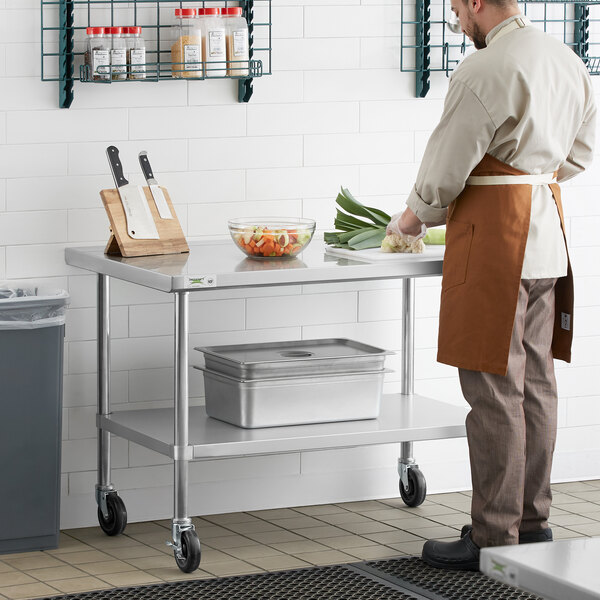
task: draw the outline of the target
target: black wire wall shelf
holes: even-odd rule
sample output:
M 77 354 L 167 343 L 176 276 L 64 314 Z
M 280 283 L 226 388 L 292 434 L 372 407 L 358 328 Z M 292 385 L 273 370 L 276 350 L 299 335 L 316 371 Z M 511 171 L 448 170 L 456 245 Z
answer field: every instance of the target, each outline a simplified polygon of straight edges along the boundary
M 430 89 L 430 78 L 432 72 L 444 72 L 448 77 L 471 46 L 469 40 L 462 34 L 452 33 L 448 27 L 450 8 L 446 1 L 434 2 L 430 0 L 402 0 L 401 31 L 401 71 L 415 73 L 416 79 L 415 93 L 417 97 L 425 97 Z M 537 26 L 565 42 L 583 61 L 591 75 L 600 75 L 600 0 L 529 0 L 519 3 L 522 11 Z
M 74 82 L 101 84 L 143 82 L 232 79 L 238 81 L 238 101 L 247 103 L 252 95 L 254 79 L 271 73 L 271 0 L 200 0 L 192 1 L 170 0 L 41 0 L 41 77 L 43 81 L 59 82 L 59 107 L 70 108 L 74 98 Z M 248 25 L 249 41 L 249 60 L 239 61 L 204 62 L 180 64 L 171 62 L 172 37 L 170 30 L 174 23 L 173 9 L 178 8 L 202 8 L 206 6 L 228 7 L 239 6 Z M 123 64 L 100 67 L 93 74 L 89 64 L 85 64 L 86 28 L 106 26 L 141 26 L 146 48 L 146 63 L 134 65 Z M 135 76 L 121 75 L 135 72 Z

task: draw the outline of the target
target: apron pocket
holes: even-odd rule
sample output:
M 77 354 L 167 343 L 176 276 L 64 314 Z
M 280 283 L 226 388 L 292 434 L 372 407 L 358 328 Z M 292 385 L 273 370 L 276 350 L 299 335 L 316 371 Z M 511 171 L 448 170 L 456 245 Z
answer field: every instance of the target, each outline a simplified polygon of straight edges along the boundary
M 451 219 L 447 221 L 446 236 L 446 247 L 443 265 L 442 292 L 465 283 L 466 279 L 468 262 L 472 242 L 474 225 L 467 223 L 462 223 Z

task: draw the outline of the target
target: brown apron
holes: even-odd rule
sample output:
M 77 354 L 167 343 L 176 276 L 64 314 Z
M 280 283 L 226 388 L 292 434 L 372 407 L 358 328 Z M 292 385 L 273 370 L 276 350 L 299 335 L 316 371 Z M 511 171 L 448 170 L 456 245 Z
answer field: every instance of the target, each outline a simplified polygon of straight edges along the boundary
M 506 375 L 511 337 L 516 310 L 522 269 L 530 222 L 532 185 L 519 183 L 497 185 L 468 185 L 449 207 L 446 234 L 446 249 L 444 258 L 437 358 L 439 362 L 470 370 Z M 573 324 L 573 279 L 569 261 L 567 276 L 558 279 L 556 287 L 556 308 L 552 351 L 554 357 L 570 362 Z M 526 174 L 487 154 L 472 172 L 472 176 L 521 176 Z M 552 182 L 550 186 L 560 216 L 561 226 L 564 234 L 564 220 L 558 184 Z

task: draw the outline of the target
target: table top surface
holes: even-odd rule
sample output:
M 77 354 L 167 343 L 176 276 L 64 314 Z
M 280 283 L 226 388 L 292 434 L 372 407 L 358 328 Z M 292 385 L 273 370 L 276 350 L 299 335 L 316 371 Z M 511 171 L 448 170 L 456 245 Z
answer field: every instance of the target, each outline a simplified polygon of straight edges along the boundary
M 486 548 L 482 550 L 481 569 L 485 574 L 550 600 L 583 600 L 600 599 L 600 538 L 587 538 L 560 540 L 549 543 L 542 543 Z
M 423 254 L 398 254 L 395 260 L 370 260 L 368 254 L 357 253 L 356 258 L 335 255 L 327 252 L 323 241 L 316 236 L 308 248 L 297 257 L 289 259 L 258 259 L 248 258 L 238 249 L 230 238 L 190 243 L 190 253 L 126 258 L 104 254 L 104 248 L 91 246 L 67 248 L 65 254 L 67 264 L 155 289 L 167 292 L 200 290 L 210 288 L 235 288 L 369 280 L 432 276 L 439 276 L 442 272 L 444 246 L 427 246 Z

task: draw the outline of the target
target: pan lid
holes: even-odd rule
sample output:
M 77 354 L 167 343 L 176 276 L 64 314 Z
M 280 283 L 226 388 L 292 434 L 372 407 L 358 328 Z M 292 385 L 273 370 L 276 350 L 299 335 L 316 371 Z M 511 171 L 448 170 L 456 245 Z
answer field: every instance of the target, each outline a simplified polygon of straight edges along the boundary
M 379 356 L 389 354 L 385 350 L 355 341 L 343 338 L 304 340 L 221 346 L 199 347 L 195 349 L 206 354 L 239 364 L 247 364 L 297 361 L 322 360 L 330 360 L 366 356 Z

